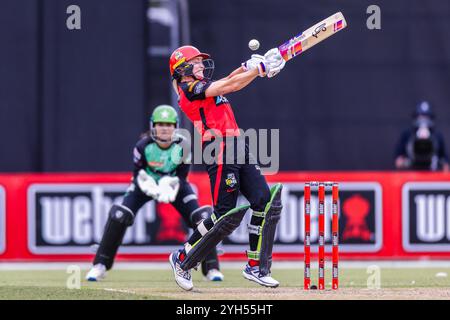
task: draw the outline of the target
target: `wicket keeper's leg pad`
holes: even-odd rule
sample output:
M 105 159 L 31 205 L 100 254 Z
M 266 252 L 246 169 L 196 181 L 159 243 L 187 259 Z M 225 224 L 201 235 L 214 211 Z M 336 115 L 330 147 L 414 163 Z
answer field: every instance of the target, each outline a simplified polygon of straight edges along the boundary
M 180 267 L 185 271 L 195 267 L 210 253 L 212 249 L 216 247 L 218 243 L 233 232 L 240 224 L 250 206 L 248 205 L 244 205 L 233 209 L 217 219 L 213 213 L 211 217 L 214 224 L 208 231 L 202 221 L 198 226 L 197 230 L 201 231 L 202 237 L 188 250 L 186 250 L 186 256 Z
M 121 244 L 127 228 L 133 224 L 134 220 L 134 213 L 128 208 L 122 205 L 117 205 L 115 204 L 111 207 L 100 245 L 98 249 L 94 260 L 94 264 L 101 263 L 105 265 L 108 271 L 112 266 L 118 249 Z
M 269 274 L 272 262 L 272 252 L 274 241 L 275 234 L 277 225 L 280 219 L 282 208 L 281 196 L 282 190 L 282 185 L 283 184 L 279 183 L 271 187 L 271 197 L 269 203 L 266 205 L 264 213 L 264 220 L 262 224 L 262 229 L 258 244 L 258 250 L 256 250 L 260 252 L 260 257 L 259 266 L 261 275 L 265 275 Z

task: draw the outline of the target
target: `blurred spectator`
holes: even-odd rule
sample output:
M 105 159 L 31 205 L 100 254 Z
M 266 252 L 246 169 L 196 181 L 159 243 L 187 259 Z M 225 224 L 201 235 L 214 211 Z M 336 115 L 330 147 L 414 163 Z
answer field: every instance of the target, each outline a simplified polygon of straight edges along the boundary
M 435 128 L 434 122 L 435 116 L 428 102 L 424 101 L 417 106 L 413 116 L 412 126 L 404 131 L 401 136 L 400 140 L 397 145 L 395 156 L 395 165 L 397 169 L 435 171 L 449 171 L 449 163 L 444 141 L 442 134 Z

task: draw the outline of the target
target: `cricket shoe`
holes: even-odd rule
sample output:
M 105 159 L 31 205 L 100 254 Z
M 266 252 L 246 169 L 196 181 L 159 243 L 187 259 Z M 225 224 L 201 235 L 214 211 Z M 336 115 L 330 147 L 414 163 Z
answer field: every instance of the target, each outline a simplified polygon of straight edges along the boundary
M 205 277 L 207 281 L 223 281 L 224 277 L 224 275 L 218 270 L 216 269 L 212 269 L 208 271 Z
M 245 270 L 244 268 L 243 274 L 244 278 L 249 279 L 247 280 L 253 281 L 263 286 L 275 288 L 279 286 L 279 282 L 273 278 L 272 278 L 270 273 L 264 276 L 260 274 L 259 267 L 260 266 L 256 266 L 252 267 L 247 264 Z
M 189 291 L 193 289 L 193 284 L 190 270 L 186 271 L 184 271 L 181 267 L 181 262 L 179 258 L 178 259 L 179 253 L 180 252 L 176 251 L 170 254 L 169 259 L 174 275 L 176 283 L 183 289 L 187 291 Z
M 99 264 L 94 265 L 87 274 L 86 276 L 86 280 L 89 281 L 97 281 L 105 278 L 106 274 L 106 269 L 105 265 L 99 263 Z

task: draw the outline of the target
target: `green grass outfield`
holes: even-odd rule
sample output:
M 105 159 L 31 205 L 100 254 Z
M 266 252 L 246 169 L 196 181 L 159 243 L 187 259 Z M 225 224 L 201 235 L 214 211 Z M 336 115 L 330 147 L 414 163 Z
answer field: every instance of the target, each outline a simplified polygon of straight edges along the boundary
M 243 278 L 240 270 L 236 268 L 224 269 L 225 282 L 206 282 L 199 271 L 193 273 L 195 288 L 190 292 L 183 291 L 175 284 L 171 270 L 114 270 L 108 273 L 107 278 L 101 282 L 95 283 L 84 281 L 86 270 L 82 270 L 81 289 L 67 289 L 66 285 L 69 275 L 65 270 L 0 271 L 0 299 L 145 299 L 149 300 L 160 299 L 252 299 L 404 299 L 450 299 L 450 278 L 445 276 L 437 278 L 436 274 L 445 272 L 450 275 L 450 268 L 439 267 L 435 268 L 380 268 L 381 289 L 369 289 L 367 285 L 369 274 L 366 268 L 352 268 L 340 270 L 340 289 L 336 291 L 327 290 L 323 293 L 315 290 L 307 292 L 303 291 L 302 269 L 273 269 L 273 276 L 280 281 L 280 287 L 275 289 L 262 287 Z M 330 287 L 329 271 L 327 277 L 327 287 Z M 314 276 L 317 270 L 313 270 Z

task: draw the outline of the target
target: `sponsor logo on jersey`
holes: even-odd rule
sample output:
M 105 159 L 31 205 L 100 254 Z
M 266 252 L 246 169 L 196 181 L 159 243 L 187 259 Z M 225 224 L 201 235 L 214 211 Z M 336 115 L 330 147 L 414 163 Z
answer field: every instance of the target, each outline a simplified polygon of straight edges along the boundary
M 222 104 L 228 104 L 229 102 L 226 97 L 222 96 L 216 96 L 216 101 L 215 99 L 216 106 L 218 106 Z
M 164 166 L 164 162 L 153 161 L 149 161 L 148 164 L 151 167 L 155 167 L 159 168 Z

